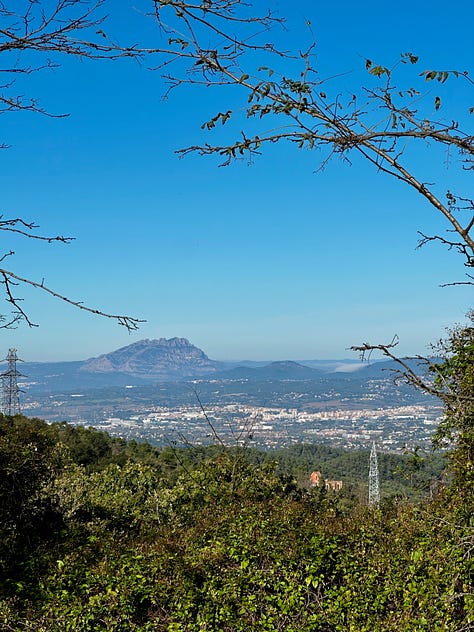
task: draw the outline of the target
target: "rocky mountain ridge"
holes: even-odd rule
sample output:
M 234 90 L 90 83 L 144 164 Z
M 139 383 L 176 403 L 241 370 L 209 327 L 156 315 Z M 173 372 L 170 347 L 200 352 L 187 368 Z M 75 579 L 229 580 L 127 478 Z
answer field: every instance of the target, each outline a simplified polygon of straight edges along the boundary
M 118 372 L 137 377 L 160 380 L 184 379 L 188 377 L 202 376 L 211 374 L 222 368 L 222 364 L 209 358 L 203 351 L 191 343 L 185 338 L 174 337 L 169 339 L 144 339 L 106 354 L 86 360 L 79 370 L 86 373 L 113 373 Z

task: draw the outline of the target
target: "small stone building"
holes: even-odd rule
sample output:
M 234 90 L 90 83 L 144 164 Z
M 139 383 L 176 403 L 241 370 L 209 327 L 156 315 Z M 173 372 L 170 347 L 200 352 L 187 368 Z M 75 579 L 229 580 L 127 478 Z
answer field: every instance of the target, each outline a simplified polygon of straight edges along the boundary
M 325 489 L 337 492 L 341 491 L 343 484 L 342 480 L 333 480 L 323 479 L 321 474 L 318 470 L 311 473 L 309 480 L 311 488 L 312 487 L 320 486 L 324 480 Z

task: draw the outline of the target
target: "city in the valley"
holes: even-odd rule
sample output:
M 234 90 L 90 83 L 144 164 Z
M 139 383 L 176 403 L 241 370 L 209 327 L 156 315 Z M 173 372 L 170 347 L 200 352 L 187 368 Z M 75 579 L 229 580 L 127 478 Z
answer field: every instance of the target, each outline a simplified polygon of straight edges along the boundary
M 382 363 L 362 364 L 349 361 L 265 362 L 225 363 L 209 359 L 204 352 L 183 338 L 140 341 L 105 355 L 82 362 L 48 363 L 24 363 L 17 379 L 21 394 L 21 412 L 53 422 L 65 422 L 93 427 L 127 439 L 145 440 L 158 446 L 173 443 L 204 445 L 216 441 L 231 445 L 247 445 L 271 449 L 299 443 L 321 443 L 348 449 L 367 448 L 374 440 L 382 450 L 397 451 L 429 446 L 442 412 L 440 401 L 409 385 L 393 364 Z
M 271 449 L 298 443 L 323 443 L 337 447 L 352 449 L 367 447 L 375 440 L 380 448 L 391 451 L 428 447 L 442 411 L 439 403 L 405 387 L 397 387 L 389 377 L 361 382 L 339 377 L 339 389 L 327 377 L 325 382 L 300 382 L 282 381 L 254 383 L 242 381 L 196 380 L 190 382 L 159 384 L 155 386 L 126 386 L 66 393 L 24 395 L 23 412 L 28 415 L 41 417 L 51 421 L 65 421 L 97 428 L 127 439 L 145 440 L 157 445 L 176 443 L 200 445 L 218 440 L 230 445 L 252 445 Z

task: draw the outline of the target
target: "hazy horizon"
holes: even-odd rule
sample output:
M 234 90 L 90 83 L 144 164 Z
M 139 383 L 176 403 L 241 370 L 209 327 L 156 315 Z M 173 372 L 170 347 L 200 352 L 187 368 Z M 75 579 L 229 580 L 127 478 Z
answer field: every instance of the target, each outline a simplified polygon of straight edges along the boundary
M 357 352 L 354 352 L 354 356 L 334 357 L 275 357 L 271 358 L 265 357 L 256 357 L 252 358 L 246 357 L 233 357 L 214 356 L 210 354 L 204 349 L 185 336 L 174 336 L 170 338 L 186 338 L 190 344 L 199 348 L 212 360 L 225 363 L 260 363 L 283 362 L 287 361 L 299 363 L 310 362 L 333 363 L 347 364 L 356 365 L 366 363 L 361 361 Z M 18 358 L 21 362 L 32 363 L 43 363 L 80 362 L 111 353 L 115 351 L 144 340 L 156 340 L 154 339 L 140 339 L 131 343 L 115 348 L 88 356 L 82 356 L 68 357 L 56 358 L 53 356 L 49 359 L 40 359 L 31 357 L 20 348 L 14 347 L 17 352 Z M 9 349 L 5 349 L 4 357 L 0 356 L 0 362 L 3 362 Z M 370 361 L 378 361 L 381 357 L 373 357 Z

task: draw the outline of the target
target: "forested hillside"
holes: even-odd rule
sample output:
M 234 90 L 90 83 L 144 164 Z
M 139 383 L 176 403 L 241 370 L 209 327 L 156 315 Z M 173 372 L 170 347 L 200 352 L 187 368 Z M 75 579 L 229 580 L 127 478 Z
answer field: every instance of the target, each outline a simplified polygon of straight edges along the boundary
M 395 487 L 386 489 L 380 509 L 369 509 L 362 494 L 368 463 L 368 453 L 346 453 L 323 446 L 309 445 L 271 453 L 215 445 L 207 448 L 159 448 L 113 438 L 101 432 L 17 416 L 0 418 L 1 603 L 0 608 L 3 630 L 50 632 L 104 630 L 229 630 L 332 630 L 468 630 L 474 615 L 470 586 L 472 535 L 469 505 L 438 485 L 434 496 L 432 480 L 441 480 L 442 460 L 425 465 L 418 459 L 379 455 L 382 480 L 390 476 Z M 307 486 L 307 474 L 317 466 L 329 478 L 344 471 L 346 484 L 340 493 Z

